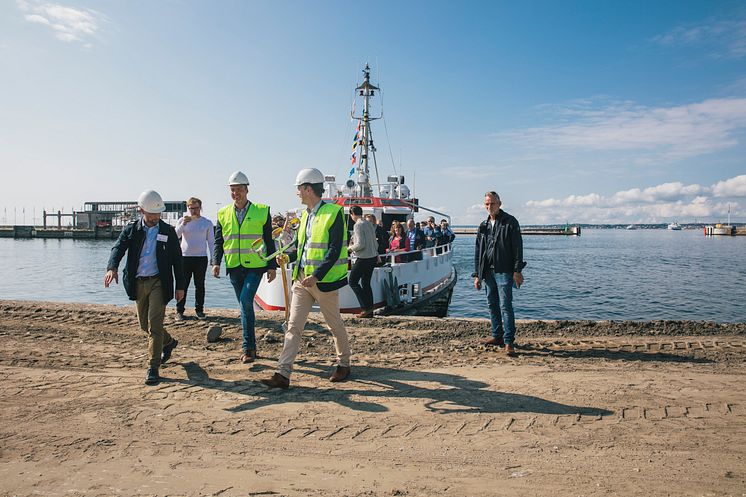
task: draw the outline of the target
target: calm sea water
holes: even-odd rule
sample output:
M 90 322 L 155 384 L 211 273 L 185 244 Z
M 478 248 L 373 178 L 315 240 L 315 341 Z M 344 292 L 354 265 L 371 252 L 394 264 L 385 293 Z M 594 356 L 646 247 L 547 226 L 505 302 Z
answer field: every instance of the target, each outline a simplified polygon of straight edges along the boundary
M 724 322 L 744 322 L 746 316 L 746 237 L 704 237 L 700 231 L 633 230 L 584 230 L 582 237 L 546 236 L 524 236 L 525 284 L 513 293 L 516 316 L 520 319 L 652 320 L 656 319 L 697 320 Z M 91 240 L 0 239 L 0 299 L 44 300 L 93 303 L 129 304 L 121 285 L 106 289 L 102 286 L 105 267 L 113 241 Z M 472 287 L 474 238 L 463 234 L 455 240 L 455 262 L 459 275 L 449 314 L 456 317 L 487 317 L 486 297 Z M 236 308 L 235 297 L 229 280 L 224 276 L 219 279 L 207 277 L 207 307 Z

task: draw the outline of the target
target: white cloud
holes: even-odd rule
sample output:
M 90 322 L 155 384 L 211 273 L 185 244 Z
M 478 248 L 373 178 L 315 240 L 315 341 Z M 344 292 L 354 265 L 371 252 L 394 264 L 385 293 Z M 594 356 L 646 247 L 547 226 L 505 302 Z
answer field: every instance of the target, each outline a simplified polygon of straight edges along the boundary
M 698 219 L 702 221 L 721 219 L 728 211 L 729 206 L 734 208 L 734 212 L 741 216 L 746 215 L 737 199 L 746 197 L 746 174 L 715 183 L 710 187 L 696 184 L 686 185 L 680 182 L 671 182 L 645 188 L 636 188 L 617 192 L 607 197 L 596 193 L 581 195 L 570 195 L 562 199 L 531 200 L 526 203 L 523 215 L 529 217 L 531 223 L 555 223 L 567 221 L 582 223 L 626 223 L 630 222 L 661 223 L 676 219 L 680 221 Z
M 722 150 L 737 145 L 736 132 L 746 129 L 746 98 L 707 99 L 701 102 L 671 107 L 646 107 L 627 102 L 605 102 L 595 105 L 585 102 L 553 107 L 553 114 L 559 123 L 537 127 L 513 130 L 497 134 L 499 138 L 534 150 L 538 147 L 575 152 L 628 152 L 629 163 L 642 165 L 673 161 Z
M 723 181 L 721 181 L 712 186 L 712 190 L 715 197 L 746 197 L 746 175 L 742 175 Z
M 44 17 L 41 16 L 36 14 L 32 14 L 30 15 L 26 15 L 25 18 L 28 21 L 33 23 L 37 23 L 41 24 L 50 25 L 50 24 L 49 20 Z
M 708 49 L 711 56 L 721 58 L 740 58 L 746 56 L 746 19 L 734 19 L 724 20 L 710 19 L 701 23 L 681 25 L 653 38 L 653 42 L 667 47 L 684 46 L 700 46 Z
M 29 22 L 47 26 L 52 29 L 56 38 L 65 42 L 82 42 L 88 49 L 92 46 L 89 39 L 96 36 L 102 24 L 109 21 L 106 16 L 91 9 L 78 9 L 58 4 L 31 2 L 24 0 L 17 0 L 17 7 L 23 12 L 30 12 L 23 17 Z
M 674 200 L 706 192 L 710 189 L 700 185 L 685 185 L 680 182 L 672 182 L 642 189 L 636 188 L 624 191 L 617 192 L 608 199 L 608 205 L 616 205 L 634 203 L 653 203 L 668 200 Z

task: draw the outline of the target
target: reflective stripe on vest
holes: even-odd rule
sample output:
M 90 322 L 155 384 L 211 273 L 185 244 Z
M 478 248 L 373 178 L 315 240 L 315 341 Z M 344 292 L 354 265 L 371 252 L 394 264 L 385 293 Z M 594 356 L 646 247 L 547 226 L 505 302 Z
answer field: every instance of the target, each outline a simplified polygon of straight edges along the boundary
M 323 203 L 319 208 L 312 221 L 311 230 L 311 238 L 306 244 L 306 229 L 308 218 L 307 210 L 303 211 L 298 232 L 299 262 L 304 249 L 306 252 L 305 265 L 303 269 L 304 276 L 311 276 L 316 269 L 321 265 L 328 251 L 330 231 L 342 207 L 336 204 L 328 203 Z M 343 236 L 342 247 L 338 259 L 332 267 L 320 281 L 324 283 L 330 283 L 342 280 L 347 277 L 348 269 L 347 233 L 345 216 L 342 216 L 343 226 Z M 296 264 L 293 273 L 293 280 L 297 279 L 299 264 Z
M 248 268 L 258 268 L 267 266 L 267 261 L 263 260 L 261 256 L 266 254 L 266 247 L 258 252 L 251 247 L 254 241 L 262 238 L 264 226 L 270 213 L 267 205 L 251 203 L 242 223 L 239 228 L 234 203 L 220 209 L 218 213 L 218 219 L 222 228 L 224 256 L 227 269 L 242 266 Z

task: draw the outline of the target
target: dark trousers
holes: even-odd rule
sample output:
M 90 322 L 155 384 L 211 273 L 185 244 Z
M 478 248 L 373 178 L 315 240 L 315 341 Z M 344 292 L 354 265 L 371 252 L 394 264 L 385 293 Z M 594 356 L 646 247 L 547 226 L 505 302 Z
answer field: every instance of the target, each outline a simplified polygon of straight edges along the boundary
M 358 258 L 353 265 L 349 275 L 349 283 L 350 287 L 354 292 L 363 310 L 373 310 L 373 298 L 372 289 L 370 283 L 374 268 L 376 265 L 377 257 L 371 258 Z
M 203 312 L 204 308 L 205 292 L 205 278 L 208 262 L 208 257 L 195 257 L 185 256 L 183 259 L 183 268 L 185 279 L 185 287 L 184 298 L 176 303 L 177 312 L 184 313 L 187 295 L 192 276 L 194 277 L 195 291 L 195 312 Z

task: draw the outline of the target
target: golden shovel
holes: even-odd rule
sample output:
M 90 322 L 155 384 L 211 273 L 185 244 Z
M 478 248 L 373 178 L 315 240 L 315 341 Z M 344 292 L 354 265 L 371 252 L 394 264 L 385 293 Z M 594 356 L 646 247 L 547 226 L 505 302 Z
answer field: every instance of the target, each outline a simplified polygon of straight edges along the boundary
M 289 260 L 287 255 L 284 252 L 295 244 L 298 237 L 294 236 L 292 241 L 283 245 L 283 237 L 285 230 L 281 227 L 273 228 L 272 236 L 279 248 L 272 254 L 264 256 L 260 254 L 266 250 L 266 246 L 262 238 L 257 239 L 251 244 L 251 248 L 261 256 L 265 260 L 270 260 L 279 256 L 281 259 L 280 269 L 283 286 L 284 308 L 285 314 L 285 320 L 281 326 L 284 333 L 288 330 L 289 310 L 289 303 L 288 284 L 286 272 L 286 262 Z M 290 222 L 290 227 L 297 229 L 297 223 Z

